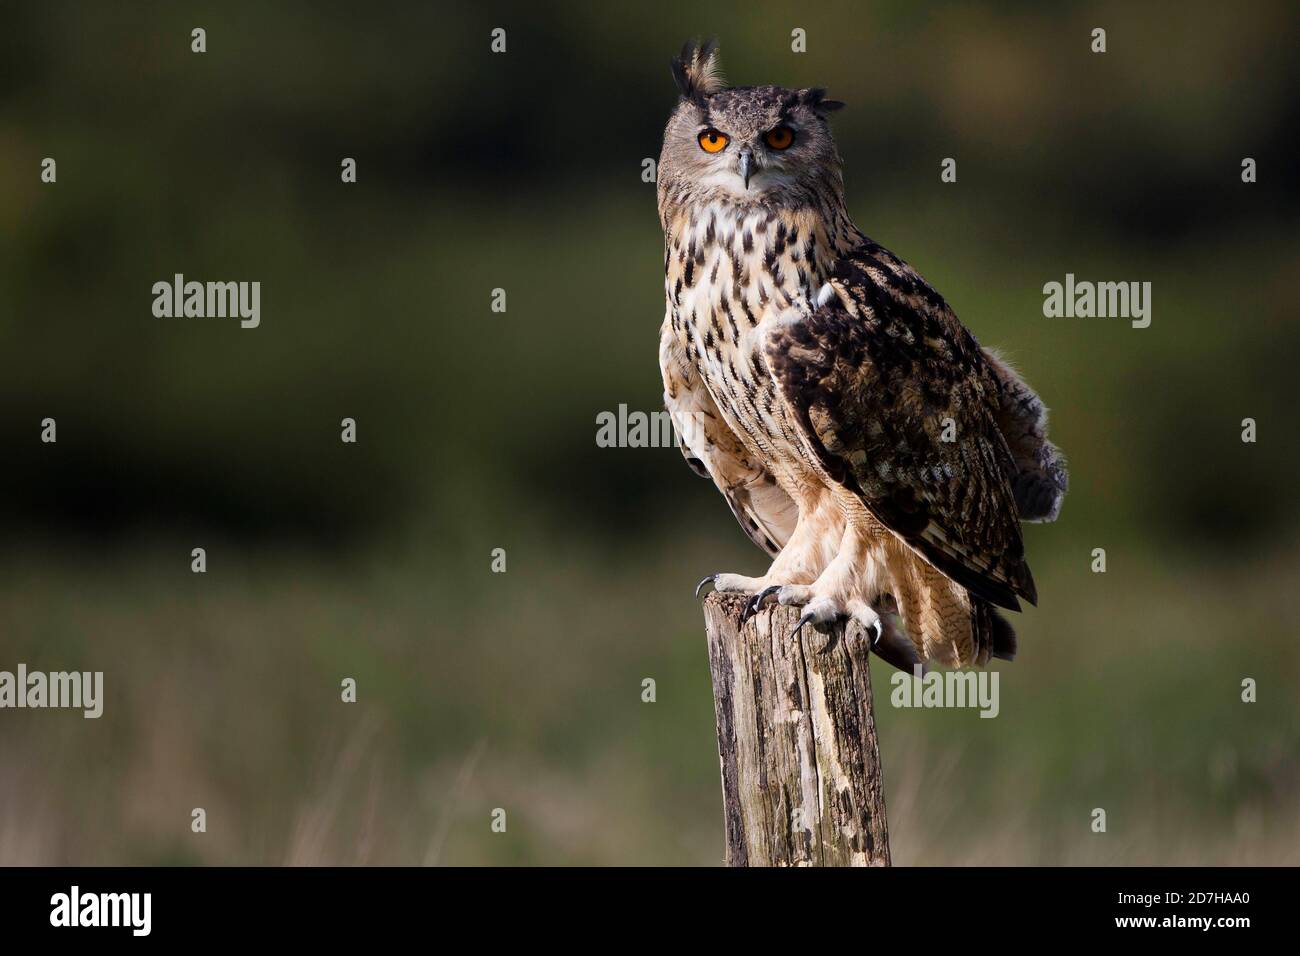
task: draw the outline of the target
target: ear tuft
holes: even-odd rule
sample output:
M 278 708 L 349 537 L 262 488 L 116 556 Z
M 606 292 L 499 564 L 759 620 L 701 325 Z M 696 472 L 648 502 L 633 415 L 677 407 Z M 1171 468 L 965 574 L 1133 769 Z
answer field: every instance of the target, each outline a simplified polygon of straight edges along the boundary
M 716 41 L 711 39 L 697 45 L 691 40 L 685 44 L 680 55 L 671 61 L 672 72 L 682 97 L 698 102 L 725 87 L 725 81 L 721 74 Z
M 805 101 L 808 106 L 824 119 L 826 113 L 842 109 L 845 105 L 842 101 L 826 99 L 826 90 L 822 88 L 813 88 L 806 92 Z

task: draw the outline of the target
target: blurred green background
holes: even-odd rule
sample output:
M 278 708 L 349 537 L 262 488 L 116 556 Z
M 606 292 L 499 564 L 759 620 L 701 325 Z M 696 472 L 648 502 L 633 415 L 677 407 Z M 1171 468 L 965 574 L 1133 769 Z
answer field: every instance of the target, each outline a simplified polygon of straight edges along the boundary
M 716 493 L 670 449 L 598 449 L 598 412 L 662 407 L 656 343 L 664 304 L 654 186 L 640 179 L 676 97 L 666 62 L 688 36 L 716 35 L 732 82 L 825 86 L 849 107 L 835 116 L 851 210 L 862 229 L 916 266 L 985 344 L 1001 347 L 1052 407 L 1052 435 L 1071 459 L 1071 489 L 1059 523 L 1026 529 L 1041 605 L 1016 618 L 1021 657 L 1001 669 L 1001 716 L 891 709 L 887 665 L 873 670 L 896 863 L 1300 863 L 1300 628 L 1293 364 L 1300 353 L 1297 26 L 1293 4 L 1122 4 L 706 3 L 666 2 L 476 5 L 4 3 L 0 75 L 0 668 L 104 670 L 107 700 L 100 721 L 60 711 L 0 711 L 0 863 L 164 863 L 717 864 L 723 857 L 720 792 L 702 617 L 690 588 L 706 572 L 765 568 Z M 262 323 L 153 318 L 151 285 L 173 276 L 262 282 Z M 1042 317 L 1042 285 L 1070 272 L 1082 279 L 1153 282 L 1153 323 Z M 339 442 L 342 417 L 358 420 L 358 444 Z M 358 184 L 340 183 L 342 157 L 357 158 Z M 58 160 L 57 185 L 38 181 L 43 157 Z M 1092 808 L 1108 810 L 1108 834 L 1089 832 Z M 1108 29 L 1108 53 L 1089 52 L 1094 26 Z M 45 416 L 58 420 L 58 444 L 38 441 Z M 190 833 L 191 808 L 207 809 L 208 833 Z M 342 678 L 358 680 L 359 702 L 339 702 Z M 489 52 L 489 31 L 507 29 L 507 54 Z M 194 26 L 207 29 L 207 54 L 189 52 Z M 1259 681 L 1258 703 L 1239 701 L 1244 677 Z M 190 573 L 195 546 L 208 549 L 208 573 Z M 958 159 L 958 183 L 939 182 L 946 156 Z M 1257 419 L 1258 443 L 1240 441 L 1242 418 Z M 507 289 L 508 313 L 489 311 L 494 287 Z M 1259 182 L 1241 183 L 1245 156 L 1258 160 Z M 793 28 L 807 30 L 808 53 L 790 52 Z M 1090 573 L 1095 547 L 1107 549 L 1108 573 Z M 508 810 L 505 835 L 488 827 L 495 807 Z M 657 703 L 640 701 L 644 677 L 657 680 Z M 496 547 L 507 549 L 507 573 L 489 570 Z

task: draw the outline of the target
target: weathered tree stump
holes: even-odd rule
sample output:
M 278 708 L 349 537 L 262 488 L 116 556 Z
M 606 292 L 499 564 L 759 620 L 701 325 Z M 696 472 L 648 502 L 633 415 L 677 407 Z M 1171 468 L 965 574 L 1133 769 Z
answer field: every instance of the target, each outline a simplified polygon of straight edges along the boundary
M 746 600 L 736 595 L 713 593 L 704 602 L 722 779 L 726 833 L 726 863 L 731 866 L 822 865 L 890 865 L 890 857 L 881 768 L 875 728 L 869 666 L 869 637 L 856 622 L 822 631 L 806 625 L 795 640 L 791 635 L 801 611 L 780 606 L 763 610 L 741 627 L 739 621 Z

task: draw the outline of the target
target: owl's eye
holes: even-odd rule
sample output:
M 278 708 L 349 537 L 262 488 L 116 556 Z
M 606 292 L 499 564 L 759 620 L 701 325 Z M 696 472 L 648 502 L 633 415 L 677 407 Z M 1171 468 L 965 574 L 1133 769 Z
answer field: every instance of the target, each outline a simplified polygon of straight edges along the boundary
M 703 131 L 699 134 L 698 141 L 704 151 L 710 153 L 718 153 L 725 149 L 729 143 L 729 136 L 715 129 L 710 128 Z
M 794 142 L 794 132 L 789 126 L 781 125 L 769 131 L 765 134 L 764 139 L 768 146 L 773 149 L 778 151 L 787 149 Z

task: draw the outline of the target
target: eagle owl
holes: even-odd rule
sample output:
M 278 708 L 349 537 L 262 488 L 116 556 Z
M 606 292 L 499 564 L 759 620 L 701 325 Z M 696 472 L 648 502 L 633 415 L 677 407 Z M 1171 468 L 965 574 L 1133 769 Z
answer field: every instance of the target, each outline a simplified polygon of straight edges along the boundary
M 854 618 L 870 631 L 877 655 L 903 669 L 932 660 L 956 667 L 1015 656 L 1015 633 L 995 608 L 1019 610 L 1019 599 L 1037 603 L 1018 521 L 1054 520 L 1068 483 L 1062 455 L 1046 438 L 1046 411 L 1040 399 L 1001 358 L 980 346 L 940 295 L 908 265 L 859 231 L 845 207 L 841 163 L 826 116 L 844 104 L 826 98 L 825 90 L 726 86 L 718 73 L 715 47 L 688 45 L 671 66 L 682 97 L 667 123 L 658 171 L 658 207 L 665 238 L 666 310 L 659 349 L 666 404 L 690 467 L 716 484 L 748 536 L 774 559 L 761 577 L 719 572 L 704 579 L 718 590 L 747 594 L 746 619 L 772 601 L 803 608 L 798 627 Z

